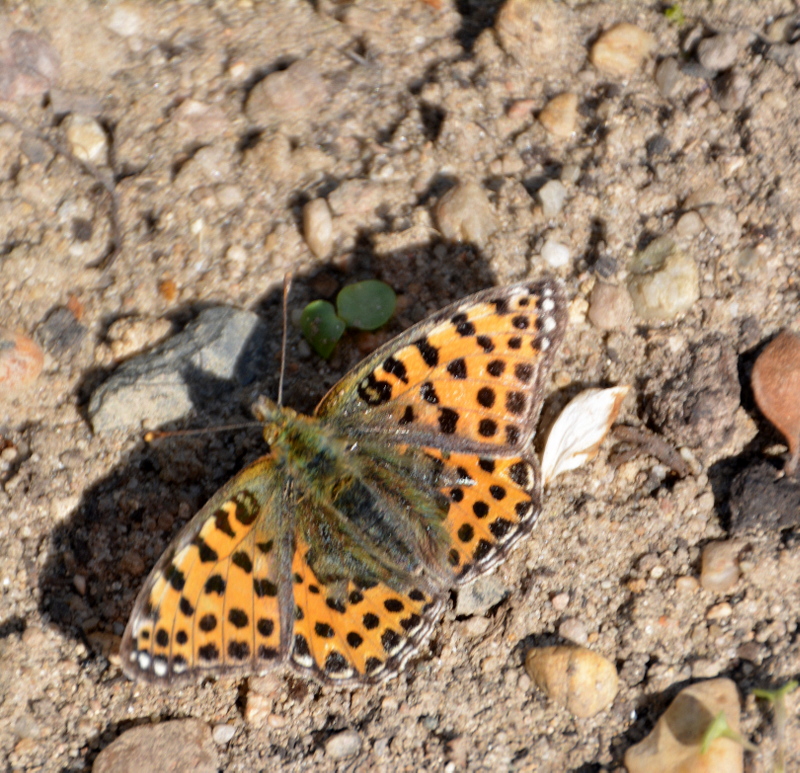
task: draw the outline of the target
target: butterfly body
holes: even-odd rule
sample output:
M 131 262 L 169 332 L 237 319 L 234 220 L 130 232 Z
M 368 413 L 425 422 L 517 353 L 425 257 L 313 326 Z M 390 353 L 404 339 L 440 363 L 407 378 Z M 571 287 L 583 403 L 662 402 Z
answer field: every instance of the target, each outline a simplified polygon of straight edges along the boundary
M 156 565 L 140 594 L 122 641 L 123 668 L 129 676 L 164 682 L 202 673 L 260 672 L 287 661 L 299 671 L 332 681 L 378 681 L 396 674 L 425 641 L 440 612 L 447 590 L 492 568 L 531 527 L 540 508 L 541 479 L 530 445 L 541 403 L 542 382 L 565 325 L 563 292 L 556 281 L 523 283 L 480 293 L 437 313 L 379 349 L 334 387 L 309 418 L 261 397 L 255 408 L 270 450 L 226 484 L 184 528 Z

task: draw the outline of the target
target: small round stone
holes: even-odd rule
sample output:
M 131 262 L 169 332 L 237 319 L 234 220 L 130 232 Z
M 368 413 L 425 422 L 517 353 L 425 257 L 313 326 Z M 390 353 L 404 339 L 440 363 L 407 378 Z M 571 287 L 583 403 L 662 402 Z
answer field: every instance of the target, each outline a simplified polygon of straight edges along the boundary
M 570 259 L 570 255 L 568 247 L 552 239 L 547 239 L 541 249 L 541 256 L 550 267 L 556 269 L 567 265 Z
M 540 188 L 537 194 L 539 200 L 541 204 L 544 216 L 549 219 L 557 216 L 561 211 L 567 196 L 567 191 L 564 185 L 558 180 L 550 180 Z
M 673 241 L 667 237 L 662 237 L 653 242 L 643 251 L 636 256 L 631 267 L 632 274 L 628 282 L 628 288 L 636 313 L 643 319 L 649 321 L 670 321 L 689 310 L 699 297 L 699 270 L 694 260 L 676 247 Z
M 107 163 L 108 157 L 108 139 L 102 127 L 93 117 L 81 114 L 70 114 L 64 122 L 67 141 L 72 152 L 77 158 L 95 165 L 103 165 Z
M 675 229 L 678 236 L 688 239 L 692 238 L 700 234 L 705 227 L 702 219 L 698 213 L 694 211 L 689 211 L 682 215 L 676 224 Z
M 214 726 L 212 733 L 213 741 L 219 745 L 225 745 L 230 742 L 236 733 L 236 729 L 235 725 L 229 724 L 219 724 Z
M 597 282 L 592 289 L 588 314 L 589 319 L 594 326 L 602 330 L 622 329 L 627 327 L 630 323 L 633 311 L 633 305 L 628 291 L 624 288 L 602 282 Z
M 576 644 L 583 645 L 587 643 L 588 639 L 588 633 L 583 622 L 574 618 L 568 618 L 559 625 L 558 634 L 563 638 Z
M 325 199 L 320 198 L 307 202 L 303 209 L 303 227 L 305 241 L 314 255 L 318 258 L 323 259 L 329 255 L 333 245 L 333 223 L 330 209 Z
M 739 47 L 734 36 L 730 34 L 720 34 L 703 40 L 698 44 L 697 51 L 698 60 L 702 66 L 709 70 L 716 72 L 726 70 L 735 65 L 739 52 Z
M 555 595 L 551 598 L 551 603 L 555 611 L 561 612 L 565 610 L 569 604 L 570 600 L 570 595 L 566 592 L 562 592 Z
M 354 756 L 359 753 L 361 746 L 361 738 L 355 731 L 347 730 L 334 735 L 325 742 L 325 751 L 328 757 L 335 760 L 343 759 Z
M 699 583 L 697 579 L 691 576 L 686 575 L 677 578 L 675 582 L 676 590 L 683 593 L 695 593 L 699 588 Z
M 655 72 L 655 80 L 658 88 L 663 97 L 668 98 L 675 93 L 682 77 L 678 63 L 675 57 L 668 57 L 660 62 Z
M 611 705 L 618 691 L 618 678 L 615 667 L 608 659 L 583 647 L 561 646 L 532 649 L 527 653 L 525 666 L 528 673 L 539 688 L 553 701 L 566 708 L 574 715 L 581 718 L 591 717 Z
M 569 138 L 575 133 L 578 114 L 578 98 L 576 94 L 568 92 L 556 96 L 547 103 L 538 116 L 538 120 L 549 133 L 560 138 Z
M 735 540 L 711 542 L 703 548 L 700 583 L 703 589 L 718 593 L 725 593 L 731 590 L 736 584 L 739 578 L 738 555 L 742 548 L 741 543 Z
M 590 55 L 590 61 L 597 69 L 614 76 L 623 77 L 633 74 L 641 65 L 653 49 L 655 45 L 655 39 L 650 33 L 630 23 L 620 23 L 603 33 L 592 48 Z
M 472 181 L 459 184 L 444 195 L 436 207 L 435 212 L 440 231 L 447 240 L 471 242 L 479 246 L 484 245 L 497 228 L 495 213 L 487 196 L 481 187 Z

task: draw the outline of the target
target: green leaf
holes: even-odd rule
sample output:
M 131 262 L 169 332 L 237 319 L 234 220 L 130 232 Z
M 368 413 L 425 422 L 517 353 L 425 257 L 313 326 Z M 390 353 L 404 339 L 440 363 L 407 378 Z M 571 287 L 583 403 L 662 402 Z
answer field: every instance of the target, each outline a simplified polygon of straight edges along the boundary
M 379 328 L 389 320 L 394 312 L 396 304 L 396 296 L 393 290 L 385 283 L 378 280 L 367 280 L 342 288 L 337 297 L 337 310 L 339 317 L 345 321 L 348 327 L 370 331 Z
M 333 351 L 336 344 L 344 332 L 346 326 L 344 321 L 338 317 L 332 304 L 327 301 L 318 300 L 310 303 L 304 308 L 301 318 L 301 326 L 304 337 L 321 357 L 327 359 Z

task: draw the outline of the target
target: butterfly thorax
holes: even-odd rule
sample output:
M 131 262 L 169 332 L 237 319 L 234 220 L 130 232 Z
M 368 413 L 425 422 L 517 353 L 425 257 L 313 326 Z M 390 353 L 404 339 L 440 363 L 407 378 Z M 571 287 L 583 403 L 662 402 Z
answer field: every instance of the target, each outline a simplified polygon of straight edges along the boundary
M 270 448 L 270 458 L 275 470 L 287 484 L 284 494 L 298 529 L 310 546 L 311 561 L 318 576 L 330 582 L 344 569 L 338 563 L 337 555 L 353 554 L 350 542 L 370 545 L 370 549 L 357 559 L 359 570 L 376 579 L 383 579 L 397 573 L 416 574 L 422 566 L 444 567 L 446 538 L 442 525 L 449 509 L 449 501 L 440 488 L 452 477 L 441 463 L 420 450 L 362 438 L 356 439 L 340 431 L 335 423 L 303 415 L 262 397 L 254 407 L 254 413 L 263 424 L 263 435 Z M 337 541 L 342 549 L 335 550 Z

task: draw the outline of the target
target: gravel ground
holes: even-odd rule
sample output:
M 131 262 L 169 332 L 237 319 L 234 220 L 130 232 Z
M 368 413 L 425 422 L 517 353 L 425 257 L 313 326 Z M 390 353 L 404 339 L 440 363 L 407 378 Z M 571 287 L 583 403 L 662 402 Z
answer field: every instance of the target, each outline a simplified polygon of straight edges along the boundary
M 643 738 L 680 688 L 693 680 L 724 675 L 736 681 L 742 701 L 742 731 L 760 750 L 746 755 L 746 770 L 769 771 L 776 740 L 769 712 L 752 695 L 753 688 L 779 686 L 800 674 L 798 518 L 732 528 L 734 476 L 769 457 L 779 467 L 782 438 L 758 413 L 748 382 L 755 355 L 781 328 L 798 328 L 800 62 L 791 1 L 680 3 L 680 14 L 665 15 L 654 3 L 531 4 L 536 24 L 490 0 L 104 2 L 6 2 L 0 22 L 0 245 L 0 324 L 31 336 L 45 351 L 43 372 L 30 388 L 0 401 L 0 756 L 3 770 L 89 771 L 99 753 L 129 728 L 179 719 L 177 748 L 196 757 L 192 770 L 292 770 L 622 770 L 624 749 Z M 640 432 L 605 442 L 596 460 L 554 482 L 533 535 L 491 576 L 488 607 L 453 598 L 428 647 L 400 678 L 377 687 L 334 689 L 284 673 L 165 689 L 126 681 L 119 670 L 118 644 L 138 588 L 173 535 L 219 486 L 264 449 L 257 428 L 143 443 L 141 421 L 121 416 L 119 426 L 92 433 L 89 398 L 119 364 L 177 333 L 208 307 L 222 305 L 255 311 L 267 328 L 258 366 L 245 378 L 213 384 L 192 394 L 193 416 L 168 425 L 205 427 L 246 420 L 256 394 L 277 394 L 282 277 L 295 271 L 290 313 L 356 279 L 383 278 L 400 294 L 396 318 L 375 334 L 347 334 L 330 361 L 320 361 L 292 326 L 287 357 L 287 393 L 293 408 L 308 412 L 330 386 L 376 345 L 456 298 L 492 285 L 553 273 L 563 277 L 570 300 L 570 325 L 547 388 L 543 427 L 584 387 L 630 384 L 619 422 Z M 613 705 L 590 719 L 578 719 L 537 691 L 523 667 L 526 650 L 570 638 L 615 662 L 621 686 Z M 631 318 L 627 288 L 643 247 L 667 235 L 696 284 L 674 281 L 661 320 L 639 305 Z M 630 70 L 613 72 L 589 60 L 593 43 L 616 22 L 630 22 L 653 35 Z M 703 547 L 736 538 L 733 583 L 716 592 L 699 583 Z M 304 239 L 302 206 L 324 197 L 332 214 L 332 239 Z M 794 699 L 789 698 L 787 770 L 800 766 Z M 473 181 L 472 194 L 455 211 L 436 210 L 447 192 Z M 171 759 L 154 741 L 141 741 L 155 770 Z

